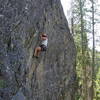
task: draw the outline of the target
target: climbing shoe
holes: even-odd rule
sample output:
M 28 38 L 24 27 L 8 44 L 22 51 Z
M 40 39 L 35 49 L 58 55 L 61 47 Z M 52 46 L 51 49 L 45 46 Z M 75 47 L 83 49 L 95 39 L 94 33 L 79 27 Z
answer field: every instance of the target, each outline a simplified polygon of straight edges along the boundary
M 34 56 L 34 54 L 32 58 L 37 58 L 38 59 L 40 57 L 36 56 Z

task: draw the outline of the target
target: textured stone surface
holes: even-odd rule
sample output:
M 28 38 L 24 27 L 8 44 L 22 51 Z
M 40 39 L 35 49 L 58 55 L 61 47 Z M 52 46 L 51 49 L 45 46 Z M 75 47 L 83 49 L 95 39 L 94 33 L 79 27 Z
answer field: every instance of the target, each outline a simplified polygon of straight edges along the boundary
M 4 100 L 10 100 L 16 96 L 20 90 L 23 95 L 26 99 L 27 100 L 74 100 L 75 88 L 76 81 L 75 66 L 75 48 L 73 40 L 69 31 L 68 25 L 64 15 L 63 10 L 61 6 L 60 0 L 0 0 L 0 70 L 1 74 L 6 81 L 6 89 L 10 91 L 7 91 L 5 91 L 5 88 L 0 91 L 0 97 Z M 39 38 L 40 32 L 44 32 L 48 35 L 49 39 L 48 48 L 47 52 L 42 52 L 39 58 L 39 59 L 32 58 L 33 53 L 36 46 L 38 46 L 39 42 Z M 5 99 L 5 97 L 6 93 L 7 92 L 7 95 Z
M 13 100 L 26 100 L 25 97 L 22 92 L 19 91 L 12 99 Z

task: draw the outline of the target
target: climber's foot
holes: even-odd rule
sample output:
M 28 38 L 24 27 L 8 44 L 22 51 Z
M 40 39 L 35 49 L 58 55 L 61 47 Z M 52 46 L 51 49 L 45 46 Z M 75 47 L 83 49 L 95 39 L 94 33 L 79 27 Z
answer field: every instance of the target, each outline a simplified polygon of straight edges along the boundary
M 38 59 L 40 57 L 33 55 L 33 58 L 37 58 Z
M 34 57 L 38 59 L 40 57 L 36 56 Z

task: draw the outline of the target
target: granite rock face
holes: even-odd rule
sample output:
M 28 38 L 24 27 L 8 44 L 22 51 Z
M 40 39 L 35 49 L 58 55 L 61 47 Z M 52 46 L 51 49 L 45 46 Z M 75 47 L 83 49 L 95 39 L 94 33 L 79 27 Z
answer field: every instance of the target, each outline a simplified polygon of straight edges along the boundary
M 75 72 L 75 59 L 76 53 L 74 43 L 68 27 L 68 24 L 63 13 L 63 10 L 61 5 L 60 0 L 0 0 L 0 77 L 2 77 L 5 82 L 5 87 L 0 89 L 0 98 L 3 100 L 57 100 L 74 100 L 75 94 L 76 75 Z M 49 42 L 47 51 L 41 53 L 39 59 L 33 58 L 32 58 L 34 51 L 35 47 L 39 45 L 39 36 L 41 32 L 45 32 L 48 36 Z

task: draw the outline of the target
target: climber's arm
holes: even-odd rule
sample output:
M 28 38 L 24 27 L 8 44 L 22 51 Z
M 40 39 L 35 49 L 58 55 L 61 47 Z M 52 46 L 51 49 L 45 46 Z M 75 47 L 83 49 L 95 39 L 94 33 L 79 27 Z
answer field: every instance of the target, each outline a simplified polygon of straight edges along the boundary
M 40 39 L 45 40 L 47 39 L 47 37 L 43 37 Z
M 44 36 L 40 35 L 41 40 L 46 40 L 48 38 L 46 37 L 42 37 Z

